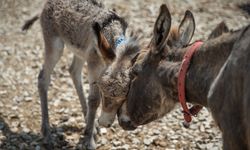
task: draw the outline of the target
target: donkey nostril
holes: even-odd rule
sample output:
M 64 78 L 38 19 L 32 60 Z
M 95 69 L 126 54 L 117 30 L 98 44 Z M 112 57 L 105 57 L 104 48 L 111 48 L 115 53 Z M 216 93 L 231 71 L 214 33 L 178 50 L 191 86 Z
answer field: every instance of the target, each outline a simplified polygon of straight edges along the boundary
M 107 126 L 108 128 L 111 127 L 111 124 L 108 124 Z

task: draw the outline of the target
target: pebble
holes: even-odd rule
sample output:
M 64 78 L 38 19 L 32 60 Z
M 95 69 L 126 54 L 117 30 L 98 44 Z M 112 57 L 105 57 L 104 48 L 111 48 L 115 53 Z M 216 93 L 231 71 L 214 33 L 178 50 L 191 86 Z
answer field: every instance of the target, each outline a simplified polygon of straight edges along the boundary
M 144 138 L 143 143 L 148 146 L 149 145 L 153 142 L 152 141 L 151 139 L 145 139 Z
M 0 122 L 0 130 L 3 130 L 5 126 L 3 122 Z
M 131 145 L 126 144 L 122 146 L 121 149 L 128 150 L 129 150 L 130 146 Z
M 142 142 L 137 138 L 133 138 L 132 141 L 133 144 L 140 144 Z
M 38 144 L 35 148 L 35 150 L 41 150 L 41 148 Z
M 27 102 L 33 101 L 31 100 L 34 98 L 31 97 L 26 97 L 23 99 Z
M 121 142 L 120 141 L 114 141 L 111 143 L 115 146 L 117 146 L 121 145 Z
M 104 145 L 108 144 L 108 140 L 105 138 L 101 138 L 100 140 L 100 144 L 103 145 Z
M 100 133 L 102 134 L 106 134 L 108 132 L 106 128 L 100 128 Z
M 166 147 L 167 146 L 167 142 L 164 140 L 156 140 L 155 139 L 154 144 L 162 147 Z

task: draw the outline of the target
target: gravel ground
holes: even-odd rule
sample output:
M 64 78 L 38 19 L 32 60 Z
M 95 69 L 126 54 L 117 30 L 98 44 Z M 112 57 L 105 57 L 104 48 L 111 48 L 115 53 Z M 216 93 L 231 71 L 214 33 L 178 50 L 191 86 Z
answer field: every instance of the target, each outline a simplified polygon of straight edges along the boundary
M 24 22 L 42 9 L 43 0 L 28 0 L 24 1 L 8 0 L 1 0 L 0 5 L 0 149 L 6 150 L 31 149 L 39 150 L 42 149 L 41 142 L 40 126 L 41 122 L 40 104 L 37 89 L 37 76 L 43 61 L 43 51 L 44 47 L 39 23 L 35 23 L 31 30 L 26 33 L 21 32 L 21 27 Z M 139 128 L 134 131 L 123 131 L 117 122 L 110 128 L 100 128 L 97 144 L 99 150 L 120 149 L 181 149 L 222 149 L 222 143 L 221 134 L 208 111 L 205 108 L 192 123 L 190 129 L 185 129 L 182 125 L 182 116 L 178 105 L 175 110 L 161 119 Z M 223 20 L 226 22 L 230 29 L 237 29 L 249 23 L 250 18 L 235 6 L 240 1 L 226 0 L 169 0 L 167 1 L 161 0 L 129 0 L 125 1 L 119 0 L 110 1 L 106 0 L 105 3 L 107 8 L 115 8 L 120 15 L 125 17 L 129 24 L 129 30 L 133 29 L 138 31 L 142 35 L 145 42 L 149 41 L 151 35 L 154 22 L 158 13 L 159 6 L 163 3 L 167 3 L 176 25 L 183 16 L 186 9 L 191 10 L 194 14 L 197 26 L 195 32 L 194 39 L 201 39 L 205 40 L 209 33 L 217 24 Z M 49 92 L 49 105 L 50 121 L 52 125 L 53 138 L 57 149 L 78 149 L 83 130 L 85 126 L 81 112 L 79 101 L 68 72 L 68 68 L 72 58 L 72 54 L 66 49 L 63 57 L 56 67 L 52 77 L 51 86 Z M 88 92 L 88 87 L 85 79 L 85 91 Z

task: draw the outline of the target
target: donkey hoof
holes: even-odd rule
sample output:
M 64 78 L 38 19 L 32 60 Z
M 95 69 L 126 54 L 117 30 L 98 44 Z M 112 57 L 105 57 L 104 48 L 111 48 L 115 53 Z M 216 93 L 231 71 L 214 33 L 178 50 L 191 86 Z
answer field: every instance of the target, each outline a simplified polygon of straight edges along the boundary
M 53 150 L 54 148 L 52 137 L 50 133 L 49 133 L 43 136 L 42 144 L 43 146 L 46 150 Z
M 43 146 L 46 150 L 54 150 L 54 146 L 52 142 L 53 141 L 49 141 L 45 140 L 44 139 Z
M 95 150 L 96 148 L 96 146 L 94 138 L 84 138 L 83 141 L 83 149 L 86 150 Z
M 190 123 L 185 121 L 184 120 L 183 125 L 185 128 L 189 128 L 190 127 Z
M 54 150 L 54 147 L 52 143 L 50 144 L 43 144 L 43 147 L 47 150 Z

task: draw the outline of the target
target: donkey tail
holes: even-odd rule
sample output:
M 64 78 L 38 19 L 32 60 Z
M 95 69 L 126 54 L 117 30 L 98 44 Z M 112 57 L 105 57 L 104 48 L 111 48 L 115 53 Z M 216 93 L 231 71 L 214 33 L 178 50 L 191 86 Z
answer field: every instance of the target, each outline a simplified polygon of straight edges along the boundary
M 22 31 L 26 31 L 29 30 L 34 23 L 34 22 L 38 20 L 40 16 L 40 14 L 38 14 L 34 16 L 33 17 L 26 21 L 25 22 L 25 23 L 22 27 Z
M 249 16 L 250 14 L 250 2 L 246 2 L 248 3 L 239 4 L 238 7 L 247 13 L 248 13 Z

